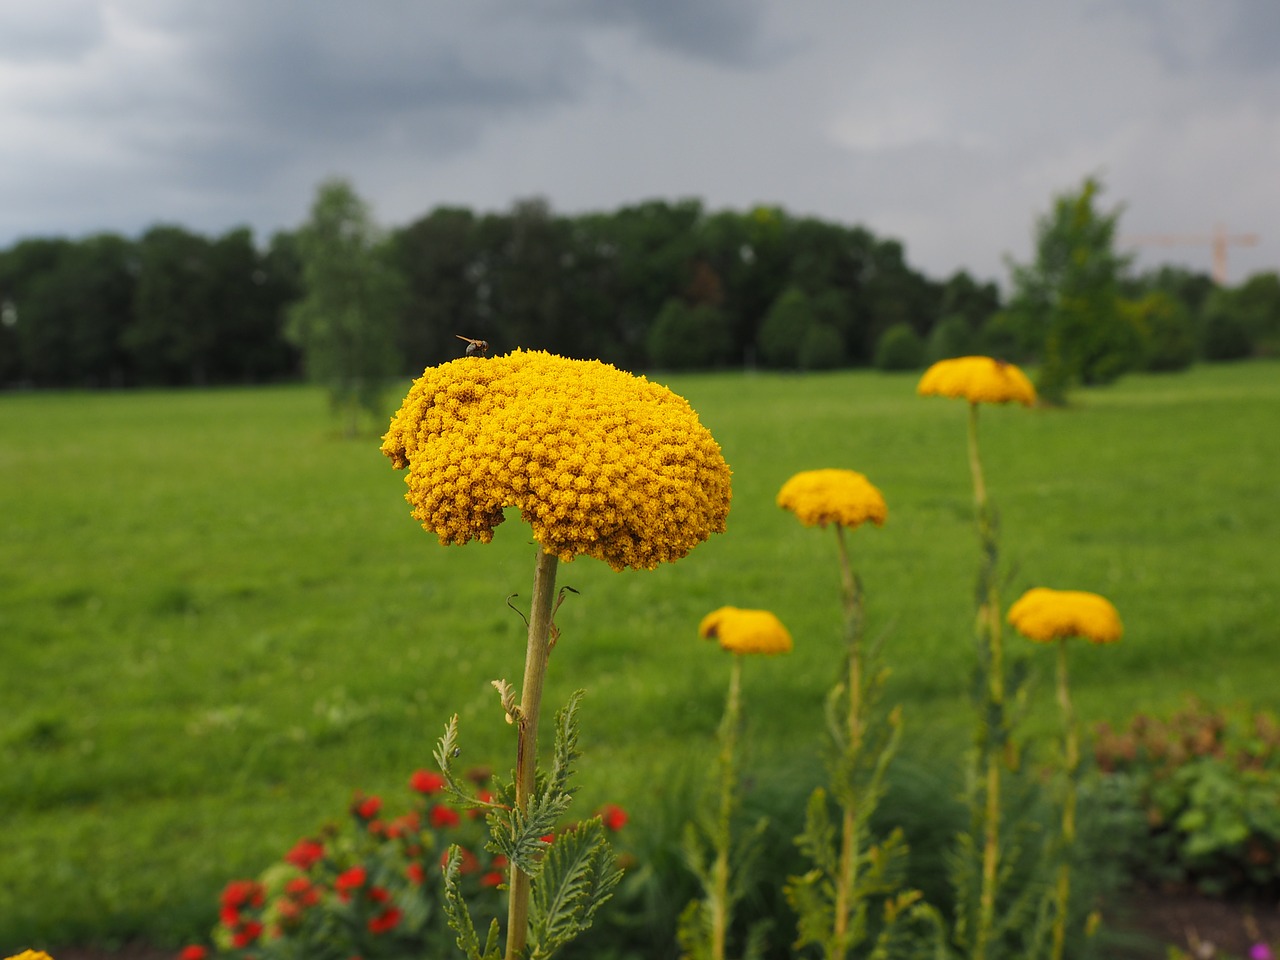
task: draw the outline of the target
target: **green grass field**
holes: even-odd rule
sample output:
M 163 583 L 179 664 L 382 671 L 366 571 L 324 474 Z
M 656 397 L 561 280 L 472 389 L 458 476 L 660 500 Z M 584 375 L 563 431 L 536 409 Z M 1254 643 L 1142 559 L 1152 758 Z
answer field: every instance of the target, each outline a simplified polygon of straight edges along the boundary
M 520 678 L 524 626 L 504 600 L 530 591 L 534 556 L 527 529 L 513 517 L 491 544 L 443 549 L 410 518 L 401 476 L 378 451 L 377 439 L 338 440 L 319 391 L 297 387 L 169 393 L 7 395 L 0 398 L 0 509 L 4 530 L 0 586 L 0 953 L 41 941 L 182 940 L 208 931 L 225 880 L 258 872 L 302 835 L 341 813 L 356 787 L 398 800 L 453 711 L 460 713 L 466 762 L 509 766 L 512 740 L 488 681 Z M 840 608 L 833 534 L 803 527 L 773 504 L 778 487 L 797 470 L 831 466 L 861 470 L 885 493 L 891 514 L 884 529 L 859 529 L 850 540 L 867 595 L 869 632 L 883 636 L 891 701 L 904 705 L 907 755 L 951 765 L 974 723 L 966 699 L 977 552 L 961 402 L 914 396 L 915 377 L 850 371 L 839 374 L 679 376 L 664 380 L 693 403 L 735 470 L 729 531 L 660 571 L 615 573 L 591 559 L 562 567 L 559 581 L 581 591 L 563 606 L 546 697 L 552 706 L 585 687 L 582 809 L 610 799 L 632 808 L 639 831 L 671 772 L 710 758 L 729 664 L 695 633 L 699 618 L 721 604 L 770 607 L 794 632 L 791 656 L 748 662 L 743 685 L 754 773 L 764 781 L 817 750 L 822 697 L 839 667 Z M 988 483 L 1001 515 L 1006 605 L 1032 585 L 1100 591 L 1118 606 L 1128 631 L 1117 648 L 1078 648 L 1071 667 L 1079 714 L 1087 722 L 1173 708 L 1191 691 L 1218 703 L 1280 707 L 1276 668 L 1280 613 L 1280 363 L 1202 367 L 1182 376 L 1131 376 L 1110 389 L 1079 392 L 1071 410 L 982 409 L 980 430 Z M 1049 729 L 1054 715 L 1042 681 L 1029 729 Z M 1011 649 L 1034 657 L 1048 653 L 1011 637 Z

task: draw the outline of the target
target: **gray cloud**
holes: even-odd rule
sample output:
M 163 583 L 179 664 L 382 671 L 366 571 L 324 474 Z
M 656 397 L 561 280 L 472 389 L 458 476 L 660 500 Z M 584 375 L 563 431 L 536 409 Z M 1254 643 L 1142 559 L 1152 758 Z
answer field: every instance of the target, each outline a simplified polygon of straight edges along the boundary
M 1102 174 L 1130 232 L 1205 232 L 1220 220 L 1235 230 L 1263 231 L 1280 218 L 1274 171 L 1280 162 L 1279 6 L 1254 0 L 1160 0 L 1042 5 L 1009 0 L 859 4 L 828 0 L 767 4 L 754 0 L 477 0 L 463 4 L 401 0 L 359 4 L 345 0 L 45 0 L 0 11 L 0 246 L 19 236 L 111 228 L 131 232 L 163 219 L 213 233 L 245 222 L 264 232 L 300 223 L 318 181 L 332 174 L 348 175 L 387 223 L 403 223 L 444 202 L 494 210 L 521 196 L 543 195 L 559 210 L 606 209 L 652 197 L 702 197 L 712 207 L 765 204 L 867 226 L 903 240 L 911 262 L 937 275 L 964 266 L 983 277 L 1004 278 L 1004 254 L 1027 257 L 1034 216 L 1088 173 Z M 1276 264 L 1279 236 L 1232 257 L 1233 274 Z M 1208 248 L 1140 251 L 1208 268 Z

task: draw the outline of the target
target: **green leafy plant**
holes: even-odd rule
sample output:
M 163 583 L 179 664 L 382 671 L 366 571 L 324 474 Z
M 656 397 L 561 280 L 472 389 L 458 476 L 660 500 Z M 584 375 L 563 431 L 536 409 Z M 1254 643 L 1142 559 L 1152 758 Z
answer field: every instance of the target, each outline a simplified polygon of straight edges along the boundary
M 1270 712 L 1227 712 L 1194 700 L 1166 720 L 1139 714 L 1118 731 L 1105 724 L 1096 729 L 1095 755 L 1101 776 L 1119 780 L 1143 813 L 1147 829 L 1132 854 L 1134 872 L 1152 882 L 1193 887 L 1206 894 L 1275 894 L 1280 888 L 1280 721 Z
M 574 791 L 570 783 L 573 764 L 578 757 L 577 707 L 583 694 L 580 690 L 557 715 L 553 766 L 547 777 L 538 777 L 527 805 L 516 804 L 516 781 L 500 784 L 495 797 L 471 801 L 451 767 L 458 750 L 457 716 L 451 720 L 434 753 L 452 797 L 483 808 L 490 831 L 486 850 L 521 870 L 530 879 L 529 931 L 524 954 L 533 960 L 545 960 L 591 926 L 592 919 L 621 878 L 600 817 L 553 834 L 556 825 L 570 805 Z M 454 843 L 448 850 L 444 873 L 445 911 L 459 947 L 470 960 L 490 960 L 500 957 L 501 925 L 496 917 L 491 920 L 483 946 L 478 936 L 463 879 L 464 848 Z M 514 709 L 514 694 L 502 682 L 496 684 L 508 709 Z
M 225 886 L 219 901 L 219 920 L 208 945 L 192 944 L 183 949 L 183 960 L 204 960 L 208 957 L 315 960 L 445 954 L 458 931 L 459 909 L 491 931 L 499 931 L 505 914 L 505 888 L 513 843 L 494 843 L 495 825 L 515 815 L 502 799 L 510 793 L 510 785 L 495 785 L 485 767 L 457 774 L 449 766 L 446 775 L 419 769 L 410 779 L 412 802 L 402 815 L 387 817 L 381 797 L 356 794 L 344 821 L 327 825 L 314 836 L 301 838 L 282 858 L 255 878 L 233 880 Z M 548 882 L 534 884 L 534 901 L 548 922 L 534 925 L 537 944 L 557 944 L 587 921 L 617 880 L 606 835 L 620 830 L 628 818 L 622 808 L 608 804 L 590 821 L 557 829 L 557 820 L 536 819 L 542 836 L 520 846 L 536 852 L 531 860 Z

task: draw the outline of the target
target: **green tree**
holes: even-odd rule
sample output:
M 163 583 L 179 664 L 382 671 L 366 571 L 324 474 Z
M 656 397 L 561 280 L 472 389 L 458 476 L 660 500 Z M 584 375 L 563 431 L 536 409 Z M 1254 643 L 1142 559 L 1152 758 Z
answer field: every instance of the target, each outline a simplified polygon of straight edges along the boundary
M 953 314 L 940 320 L 930 333 L 927 341 L 926 358 L 929 362 L 972 355 L 976 352 L 977 337 L 975 330 L 964 316 Z
M 289 311 L 285 335 L 301 348 L 308 377 L 326 387 L 334 410 L 345 419 L 348 436 L 357 433 L 361 410 L 379 418 L 384 387 L 399 365 L 396 350 L 399 319 L 405 296 L 405 282 L 393 263 L 390 246 L 374 223 L 368 207 L 345 180 L 335 178 L 320 185 L 307 222 L 297 233 L 297 248 L 301 264 L 304 295 Z
M 881 336 L 877 345 L 874 358 L 874 364 L 877 369 L 888 371 L 914 370 L 923 367 L 925 358 L 925 343 L 910 325 L 905 323 L 897 323 L 887 328 Z
M 1042 334 L 1039 394 L 1048 402 L 1063 403 L 1072 385 L 1107 383 L 1141 362 L 1141 341 L 1137 331 L 1120 310 L 1120 282 L 1129 260 L 1114 251 L 1114 240 L 1121 209 L 1103 212 L 1096 206 L 1102 185 L 1090 176 L 1078 190 L 1056 196 L 1051 210 L 1036 221 L 1036 257 L 1027 265 L 1011 264 L 1013 289 L 1010 311 L 1027 319 Z
M 138 242 L 139 275 L 132 321 L 123 338 L 135 368 L 144 382 L 156 384 L 204 384 L 213 379 L 214 357 L 221 319 L 214 305 L 215 280 L 209 240 L 175 225 L 157 225 L 146 232 Z
M 1194 362 L 1197 350 L 1194 326 L 1187 308 L 1170 293 L 1155 290 L 1137 299 L 1121 300 L 1121 309 L 1143 336 L 1143 368 L 1152 371 L 1171 371 L 1184 370 Z
M 722 366 L 730 355 L 731 339 L 728 322 L 722 311 L 707 305 L 691 306 L 676 298 L 672 298 L 664 305 L 649 332 L 648 343 L 650 362 L 658 367 L 668 369 L 704 369 Z
M 1201 317 L 1200 346 L 1202 356 L 1209 361 L 1229 361 L 1247 358 L 1253 353 L 1254 345 L 1250 333 L 1249 325 L 1236 291 L 1229 288 L 1218 288 L 1209 296 L 1204 305 Z
M 800 349 L 806 335 L 815 322 L 813 305 L 807 294 L 797 287 L 791 286 L 782 291 L 772 304 L 760 327 L 757 340 L 760 359 L 766 366 L 778 368 L 796 368 L 800 366 Z

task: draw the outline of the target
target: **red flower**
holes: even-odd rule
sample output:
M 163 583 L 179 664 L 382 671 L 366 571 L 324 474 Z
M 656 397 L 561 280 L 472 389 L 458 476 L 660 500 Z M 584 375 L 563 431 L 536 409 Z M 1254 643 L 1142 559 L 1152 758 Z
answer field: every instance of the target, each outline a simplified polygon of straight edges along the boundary
M 320 900 L 320 891 L 305 877 L 294 877 L 287 881 L 285 887 L 286 894 L 292 898 L 299 906 L 304 907 L 314 906 Z
M 410 779 L 409 784 L 412 789 L 425 795 L 430 795 L 440 792 L 446 785 L 446 779 L 440 774 L 421 769 L 414 772 Z
M 627 824 L 629 817 L 625 810 L 616 804 L 606 804 L 596 812 L 601 818 L 604 826 L 609 830 L 615 832 L 620 830 Z
M 375 886 L 369 890 L 367 896 L 370 901 L 380 903 L 386 903 L 390 898 L 390 893 L 384 888 Z
M 429 812 L 429 823 L 436 828 L 456 827 L 460 822 L 460 817 L 456 810 L 442 804 L 435 804 Z
M 405 868 L 406 875 L 411 883 L 416 886 L 421 885 L 425 879 L 425 873 L 422 864 L 417 862 L 412 862 Z
M 495 870 L 484 874 L 480 879 L 480 885 L 487 887 L 496 887 L 502 884 L 505 879 L 505 875 L 500 871 Z
M 178 960 L 207 960 L 209 953 L 207 948 L 202 945 L 194 944 L 183 948 L 179 955 Z
M 381 809 L 382 803 L 381 799 L 376 796 L 363 797 L 357 796 L 352 807 L 353 812 L 360 818 L 367 821 L 375 818 Z
M 243 948 L 254 942 L 263 933 L 263 925 L 257 921 L 250 921 L 242 926 L 234 935 L 232 939 L 233 946 L 237 948 Z
M 220 922 L 229 929 L 234 928 L 240 924 L 240 912 L 236 907 L 228 906 L 223 906 L 220 911 Z
M 341 899 L 345 901 L 349 900 L 353 891 L 363 886 L 367 878 L 367 874 L 364 868 L 360 866 L 355 866 L 345 871 L 334 880 L 334 888 Z
M 410 836 L 420 828 L 420 818 L 416 809 L 390 822 L 387 827 L 386 832 L 387 837 L 395 839 L 404 836 Z
M 402 918 L 402 912 L 399 908 L 393 907 L 386 910 L 369 920 L 367 925 L 370 933 L 379 934 L 389 931 L 398 925 Z
M 265 890 L 263 885 L 253 880 L 235 880 L 228 883 L 221 896 L 221 903 L 222 907 L 238 908 L 248 905 L 255 907 L 261 907 L 265 900 Z
M 311 838 L 302 838 L 295 845 L 284 857 L 285 861 L 292 864 L 305 871 L 310 869 L 324 854 L 323 844 Z

